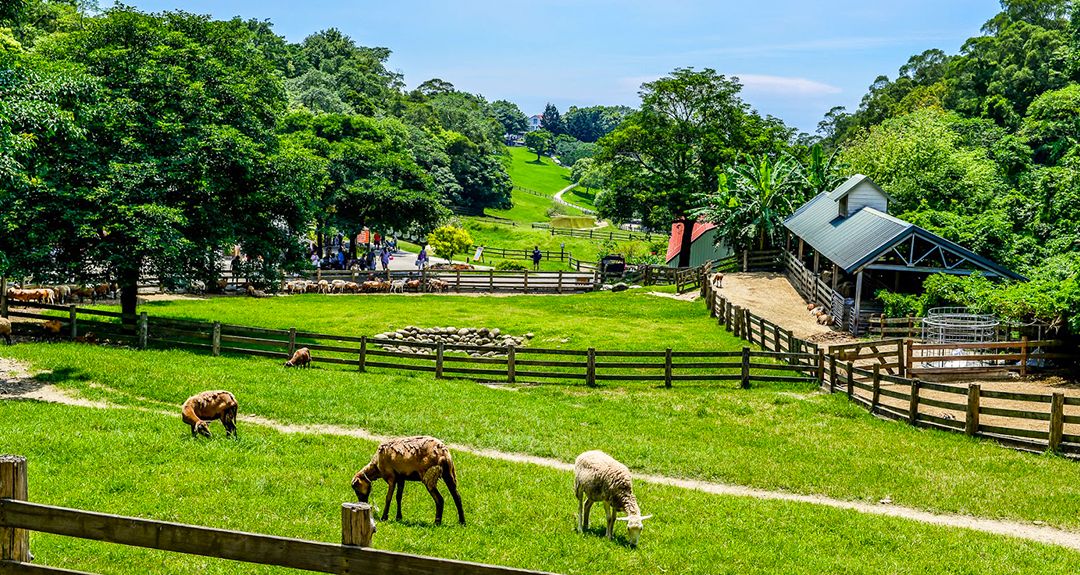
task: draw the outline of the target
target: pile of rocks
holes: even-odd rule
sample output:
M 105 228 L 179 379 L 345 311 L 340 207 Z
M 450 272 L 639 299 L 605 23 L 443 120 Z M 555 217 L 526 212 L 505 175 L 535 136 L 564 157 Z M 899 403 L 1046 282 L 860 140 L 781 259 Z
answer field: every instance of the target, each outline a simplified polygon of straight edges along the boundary
M 392 340 L 400 345 L 383 344 L 384 350 L 404 353 L 433 354 L 435 349 L 424 347 L 416 347 L 407 345 L 411 342 L 434 344 L 441 342 L 448 345 L 489 346 L 511 346 L 519 347 L 525 345 L 535 334 L 527 333 L 522 336 L 515 336 L 504 333 L 498 328 L 466 328 L 444 327 L 421 328 L 414 326 L 409 326 L 396 331 L 377 334 L 374 338 Z M 476 350 L 467 353 L 475 357 L 494 357 L 506 354 L 493 350 L 484 351 Z

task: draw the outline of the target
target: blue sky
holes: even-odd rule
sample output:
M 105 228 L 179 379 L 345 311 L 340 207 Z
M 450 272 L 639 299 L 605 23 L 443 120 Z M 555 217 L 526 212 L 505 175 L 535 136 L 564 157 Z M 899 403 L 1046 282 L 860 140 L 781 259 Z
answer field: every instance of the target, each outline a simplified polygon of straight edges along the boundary
M 977 35 L 982 24 L 1000 10 L 997 0 L 906 0 L 902 1 L 808 0 L 722 1 L 690 0 L 569 0 L 524 2 L 516 0 L 406 0 L 375 2 L 352 0 L 127 0 L 143 10 L 179 9 L 216 16 L 270 19 L 277 32 L 293 42 L 326 27 L 337 27 L 363 45 L 391 48 L 390 68 L 403 73 L 410 88 L 434 76 L 451 82 L 460 89 L 517 103 L 527 114 L 540 113 L 548 100 L 564 111 L 571 105 L 619 104 L 636 105 L 639 85 L 679 67 L 715 68 L 719 73 L 738 76 L 744 82 L 744 99 L 761 112 L 782 118 L 788 124 L 812 133 L 825 111 L 838 104 L 854 110 L 867 87 L 881 73 L 892 77 L 909 56 L 933 47 L 955 54 L 966 38 Z

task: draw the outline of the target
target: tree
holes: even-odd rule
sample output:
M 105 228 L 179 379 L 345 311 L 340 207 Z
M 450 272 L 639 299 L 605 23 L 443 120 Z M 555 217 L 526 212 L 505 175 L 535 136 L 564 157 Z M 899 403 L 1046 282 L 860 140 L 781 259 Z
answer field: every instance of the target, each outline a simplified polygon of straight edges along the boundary
M 683 223 L 679 266 L 688 266 L 695 210 L 701 197 L 716 191 L 722 167 L 734 161 L 740 149 L 755 151 L 757 145 L 777 146 L 770 138 L 755 140 L 754 131 L 771 123 L 750 121 L 756 117 L 739 97 L 741 86 L 737 80 L 720 75 L 711 69 L 698 71 L 688 68 L 678 68 L 668 76 L 642 85 L 640 111 L 630 114 L 615 131 L 600 140 L 600 148 L 595 158 L 608 176 L 608 190 L 599 196 L 597 206 L 601 217 L 622 221 L 639 218 L 650 228 L 666 228 L 674 222 Z
M 473 241 L 468 231 L 460 227 L 447 225 L 438 228 L 431 232 L 428 237 L 428 243 L 432 248 L 435 254 L 452 262 L 454 254 L 464 252 L 472 246 Z
M 555 138 L 553 147 L 555 155 L 557 156 L 561 164 L 565 166 L 572 166 L 581 159 L 592 157 L 595 153 L 597 148 L 596 144 L 582 142 L 565 133 Z
M 496 100 L 491 105 L 492 110 L 499 121 L 502 125 L 506 134 L 524 134 L 528 129 L 528 118 L 520 109 L 517 105 L 506 100 Z
M 298 149 L 281 144 L 274 127 L 286 104 L 281 78 L 259 51 L 251 50 L 252 33 L 241 21 L 219 22 L 180 12 L 151 16 L 123 6 L 86 21 L 83 28 L 38 42 L 37 51 L 56 68 L 76 68 L 73 93 L 59 92 L 55 107 L 76 109 L 67 118 L 74 128 L 69 137 L 58 137 L 55 126 L 20 123 L 18 133 L 36 134 L 34 146 L 20 158 L 23 185 L 9 189 L 5 204 L 6 233 L 32 240 L 43 249 L 11 262 L 15 271 L 63 276 L 64 280 L 118 279 L 123 313 L 134 316 L 139 275 L 145 271 L 169 279 L 213 276 L 218 262 L 216 255 L 222 246 L 240 243 L 249 255 L 261 257 L 268 273 L 282 265 L 298 265 L 302 255 L 297 238 L 309 222 L 315 190 L 304 186 L 318 166 Z
M 811 197 L 823 192 L 830 191 L 836 188 L 844 179 L 839 169 L 838 150 L 834 150 L 831 154 L 826 155 L 824 148 L 820 143 L 815 143 L 810 147 L 805 166 L 800 170 L 805 187 Z
M 545 107 L 542 118 L 542 127 L 554 136 L 558 136 L 567 132 L 558 108 L 549 102 Z
M 543 129 L 528 132 L 525 135 L 525 144 L 528 150 L 537 154 L 537 162 L 540 162 L 543 155 L 547 155 L 551 153 L 553 148 L 553 138 L 551 133 Z
M 776 243 L 781 236 L 783 220 L 804 202 L 799 175 L 799 165 L 795 159 L 786 154 L 774 160 L 767 155 L 762 154 L 758 156 L 744 156 L 742 161 L 730 169 L 729 173 L 719 179 L 717 190 L 703 197 L 704 207 L 694 211 L 695 215 L 717 224 L 721 231 L 721 236 L 731 248 L 763 250 Z
M 597 106 L 581 108 L 571 106 L 562 118 L 566 129 L 566 133 L 578 140 L 588 143 L 592 143 L 616 129 L 625 117 L 634 110 L 625 106 Z

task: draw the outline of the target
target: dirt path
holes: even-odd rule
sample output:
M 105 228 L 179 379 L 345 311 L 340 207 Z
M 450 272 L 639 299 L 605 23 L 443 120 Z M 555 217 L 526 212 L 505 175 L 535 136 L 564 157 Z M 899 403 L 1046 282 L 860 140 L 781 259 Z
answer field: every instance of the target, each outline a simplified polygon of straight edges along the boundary
M 833 344 L 843 340 L 854 340 L 817 323 L 814 317 L 806 310 L 806 303 L 783 274 L 768 272 L 725 273 L 720 293 L 735 305 L 751 309 L 753 313 L 793 332 L 796 337 L 812 341 L 828 341 Z
M 877 504 L 826 497 L 760 489 L 745 486 L 645 474 L 635 476 L 641 481 L 718 495 L 782 501 L 824 506 L 874 515 L 900 518 L 935 525 L 973 530 L 1054 545 L 1080 551 L 1080 533 L 1035 524 L 932 512 L 884 503 Z M 0 357 L 0 399 L 37 400 L 100 409 L 127 409 L 175 416 L 175 410 L 138 408 L 82 399 L 34 379 L 25 365 L 12 360 Z M 387 438 L 363 429 L 324 424 L 306 425 L 284 424 L 261 416 L 248 415 L 239 417 L 242 422 L 267 427 L 283 433 L 315 434 L 350 437 L 371 441 L 382 441 Z M 450 449 L 481 457 L 517 463 L 530 464 L 566 472 L 572 471 L 573 464 L 555 459 L 454 444 L 449 444 Z M 153 401 L 163 407 L 171 407 L 161 402 Z
M 573 189 L 579 185 L 575 183 L 555 193 L 552 199 L 557 203 L 571 207 L 580 210 L 583 214 L 590 215 L 595 215 L 596 211 L 576 205 L 566 201 L 562 198 L 563 194 Z

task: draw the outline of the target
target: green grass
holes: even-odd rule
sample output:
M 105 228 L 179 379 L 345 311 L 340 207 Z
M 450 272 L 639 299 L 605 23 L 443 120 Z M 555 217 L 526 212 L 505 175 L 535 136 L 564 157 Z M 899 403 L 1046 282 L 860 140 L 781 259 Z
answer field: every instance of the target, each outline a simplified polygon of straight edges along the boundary
M 572 254 L 574 258 L 587 262 L 597 262 L 603 249 L 604 242 L 598 239 L 553 235 L 548 230 L 519 225 L 514 227 L 466 219 L 462 221 L 473 237 L 475 243 L 509 249 L 531 249 L 538 245 L 543 250 L 558 251 L 563 244 L 566 251 Z M 641 240 L 615 242 L 617 251 L 624 253 L 631 249 L 640 253 L 648 250 L 648 243 Z
M 543 157 L 537 162 L 536 154 L 529 152 L 525 147 L 508 147 L 509 155 L 505 163 L 508 174 L 515 185 L 551 195 L 570 185 L 570 170 L 556 164 L 548 157 Z
M 597 190 L 593 189 L 587 191 L 583 188 L 579 186 L 571 190 L 566 194 L 562 198 L 572 204 L 590 209 L 595 211 L 595 201 Z
M 556 205 L 553 199 L 514 190 L 512 194 L 513 207 L 507 210 L 489 209 L 485 210 L 486 215 L 507 219 L 517 222 L 519 226 L 523 225 L 527 226 L 535 222 L 547 222 L 551 219 L 547 212 Z M 563 214 L 572 215 L 582 215 L 581 211 L 577 209 L 560 204 L 557 209 Z
M 743 390 L 713 384 L 666 389 L 645 385 L 605 385 L 595 389 L 566 385 L 491 388 L 464 380 L 447 380 L 374 369 L 369 374 L 333 369 L 284 370 L 278 361 L 235 357 L 216 358 L 179 351 L 139 351 L 72 344 L 29 344 L 0 348 L 0 354 L 29 362 L 35 368 L 53 371 L 40 377 L 93 399 L 156 409 L 178 405 L 188 396 L 203 389 L 226 388 L 237 394 L 243 412 L 294 424 L 331 424 L 362 428 L 385 435 L 428 433 L 459 444 L 551 457 L 568 462 L 585 449 L 604 449 L 637 471 L 872 502 L 888 497 L 897 504 L 936 511 L 1033 521 L 1080 529 L 1080 470 L 1076 463 L 1057 457 L 1025 454 L 957 434 L 918 429 L 905 424 L 875 419 L 842 396 L 819 395 L 810 386 L 775 385 Z M 702 340 L 720 336 L 712 329 L 699 331 Z
M 555 228 L 576 229 L 584 229 L 596 227 L 596 219 L 591 216 L 558 216 L 551 219 L 550 225 Z
M 807 505 L 717 496 L 639 482 L 634 489 L 646 512 L 653 512 L 637 549 L 573 531 L 574 504 L 569 473 L 460 454 L 455 454 L 468 525 L 432 526 L 433 507 L 427 494 L 411 483 L 404 499 L 405 522 L 380 523 L 374 542 L 376 548 L 574 574 L 599 573 L 930 573 L 1074 573 L 1080 555 L 1063 549 L 1001 537 Z M 32 501 L 90 510 L 332 542 L 339 540 L 341 502 L 353 500 L 348 481 L 375 448 L 372 442 L 348 438 L 281 433 L 241 423 L 240 440 L 192 440 L 176 416 L 0 401 L 0 417 L 4 423 L 4 450 L 28 456 Z M 117 574 L 167 574 L 286 573 L 279 569 L 91 542 L 34 533 L 30 542 L 37 564 Z M 373 497 L 381 499 L 384 487 L 378 486 Z

